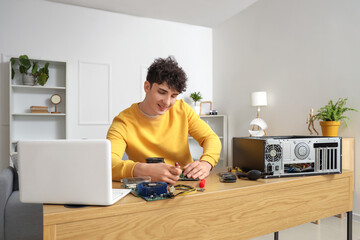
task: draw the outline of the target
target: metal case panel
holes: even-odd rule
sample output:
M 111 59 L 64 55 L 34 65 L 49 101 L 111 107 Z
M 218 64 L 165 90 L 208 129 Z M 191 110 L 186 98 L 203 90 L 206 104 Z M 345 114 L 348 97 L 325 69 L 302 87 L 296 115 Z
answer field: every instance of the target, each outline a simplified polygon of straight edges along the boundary
M 265 178 L 274 177 L 328 174 L 341 173 L 342 159 L 342 155 L 341 151 L 342 145 L 342 141 L 341 137 L 323 137 L 301 136 L 274 136 L 270 137 L 255 137 L 233 138 L 233 167 L 239 167 L 245 171 L 254 169 L 262 171 L 269 175 Z

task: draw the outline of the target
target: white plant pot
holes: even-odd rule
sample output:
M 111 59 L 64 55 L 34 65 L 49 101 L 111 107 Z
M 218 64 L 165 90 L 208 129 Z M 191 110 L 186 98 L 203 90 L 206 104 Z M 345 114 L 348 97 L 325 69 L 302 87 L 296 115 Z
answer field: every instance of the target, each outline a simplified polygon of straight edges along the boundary
M 31 74 L 23 74 L 23 85 L 27 85 L 31 86 L 35 85 L 35 77 Z
M 196 105 L 197 106 L 193 106 L 193 107 L 195 111 L 199 116 L 200 112 L 200 106 Z

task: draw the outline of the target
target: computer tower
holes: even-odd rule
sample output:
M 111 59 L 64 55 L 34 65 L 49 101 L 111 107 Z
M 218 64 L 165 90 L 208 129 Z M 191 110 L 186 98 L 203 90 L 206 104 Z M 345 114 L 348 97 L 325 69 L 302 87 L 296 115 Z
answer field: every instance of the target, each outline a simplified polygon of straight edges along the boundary
M 324 137 L 302 136 L 267 136 L 263 137 L 233 137 L 233 167 L 238 167 L 244 171 L 255 170 L 260 170 L 265 174 L 265 178 L 274 177 L 282 177 L 308 175 L 330 174 L 341 173 L 342 169 L 342 141 L 341 137 Z

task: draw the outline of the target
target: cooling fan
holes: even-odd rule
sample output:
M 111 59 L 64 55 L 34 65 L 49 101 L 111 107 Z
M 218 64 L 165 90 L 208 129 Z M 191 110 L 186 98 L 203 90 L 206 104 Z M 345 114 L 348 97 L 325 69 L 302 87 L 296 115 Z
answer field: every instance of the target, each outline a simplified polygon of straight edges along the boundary
M 310 149 L 308 145 L 309 144 L 303 143 L 305 142 L 301 142 L 299 143 L 295 146 L 295 147 L 294 151 L 295 155 L 298 159 L 302 160 L 306 159 L 309 155 L 310 153 Z
M 265 159 L 269 162 L 277 162 L 277 161 L 281 160 L 282 156 L 282 149 L 280 145 L 278 144 L 273 144 L 269 145 L 266 145 L 265 150 Z

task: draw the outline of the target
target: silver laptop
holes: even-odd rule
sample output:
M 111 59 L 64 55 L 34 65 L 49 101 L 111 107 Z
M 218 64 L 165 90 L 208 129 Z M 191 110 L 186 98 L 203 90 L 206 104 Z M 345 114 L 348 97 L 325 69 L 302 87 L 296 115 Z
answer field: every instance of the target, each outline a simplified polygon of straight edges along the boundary
M 112 189 L 111 152 L 111 144 L 109 140 L 102 139 L 100 140 L 52 140 L 18 141 L 19 181 L 20 201 L 26 203 L 74 204 L 85 205 L 111 205 L 129 193 L 130 189 Z

